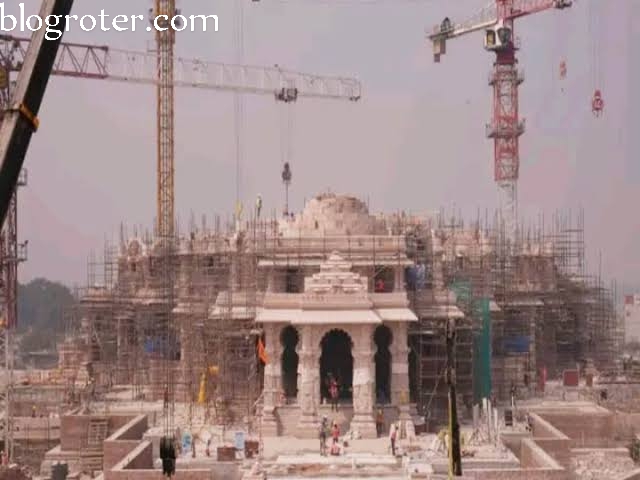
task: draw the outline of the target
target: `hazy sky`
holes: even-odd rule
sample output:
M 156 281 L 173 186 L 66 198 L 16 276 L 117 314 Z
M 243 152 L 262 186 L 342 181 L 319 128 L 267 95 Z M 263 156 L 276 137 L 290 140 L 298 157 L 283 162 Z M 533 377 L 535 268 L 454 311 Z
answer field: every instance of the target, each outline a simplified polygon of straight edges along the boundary
M 291 202 L 298 211 L 305 199 L 325 189 L 368 197 L 372 210 L 427 211 L 452 206 L 472 217 L 478 209 L 495 208 L 497 198 L 493 175 L 492 142 L 485 138 L 485 123 L 490 120 L 492 92 L 486 81 L 494 58 L 483 49 L 481 33 L 452 41 L 441 64 L 434 64 L 424 31 L 448 16 L 458 21 L 477 11 L 487 0 L 334 0 L 246 0 L 244 27 L 245 63 L 281 66 L 319 74 L 355 75 L 364 83 L 363 99 L 358 103 L 301 99 L 293 108 Z M 520 109 L 528 124 L 521 142 L 520 212 L 529 219 L 559 209 L 585 207 L 587 247 L 593 261 L 601 250 L 604 274 L 622 283 L 639 287 L 640 251 L 637 247 L 640 225 L 637 217 L 640 164 L 633 153 L 640 148 L 639 135 L 630 135 L 640 124 L 637 93 L 630 86 L 640 84 L 640 66 L 628 47 L 639 42 L 640 1 L 632 0 L 598 2 L 599 27 L 590 32 L 588 6 L 595 0 L 583 0 L 568 10 L 547 12 L 518 21 L 517 32 L 523 43 L 518 58 L 527 78 L 520 89 Z M 41 128 L 35 136 L 26 161 L 30 184 L 20 192 L 20 238 L 29 240 L 29 260 L 19 270 L 22 282 L 40 275 L 70 284 L 86 282 L 86 259 L 91 250 L 101 251 L 106 238 L 117 238 L 120 221 L 152 227 L 155 210 L 155 96 L 154 87 L 55 77 L 50 83 L 41 113 Z M 199 90 L 178 90 L 176 98 L 176 205 L 183 226 L 194 215 L 232 212 L 235 195 L 233 95 Z M 246 98 L 245 159 L 242 170 L 242 197 L 251 205 L 258 193 L 263 195 L 265 212 L 282 209 L 284 193 L 280 180 L 283 107 L 270 96 Z M 183 0 L 178 5 L 184 14 L 218 14 L 220 32 L 179 34 L 176 49 L 180 56 L 223 61 L 235 60 L 233 1 Z M 151 33 L 83 32 L 77 27 L 64 37 L 67 41 L 97 43 L 133 50 L 145 50 L 154 43 Z M 74 13 L 98 15 L 108 2 L 107 14 L 146 15 L 152 0 L 77 0 Z M 597 83 L 606 101 L 605 115 L 596 121 L 590 112 L 590 98 Z M 568 78 L 560 80 L 560 61 L 567 61 Z M 27 2 L 34 12 L 39 2 Z

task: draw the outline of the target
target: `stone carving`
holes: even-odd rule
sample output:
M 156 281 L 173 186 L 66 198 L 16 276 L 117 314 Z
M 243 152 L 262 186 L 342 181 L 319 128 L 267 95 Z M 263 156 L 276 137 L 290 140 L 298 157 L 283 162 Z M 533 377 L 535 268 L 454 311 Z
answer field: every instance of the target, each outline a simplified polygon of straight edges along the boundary
M 280 222 L 280 229 L 284 236 L 299 235 L 301 231 L 304 236 L 339 235 L 361 235 L 382 234 L 386 233 L 383 221 L 370 214 L 366 203 L 355 197 L 326 192 L 308 201 L 303 212 L 292 220 L 287 219 Z
M 140 243 L 137 239 L 133 239 L 129 242 L 127 254 L 130 257 L 135 257 L 139 256 L 142 252 L 142 249 Z
M 321 271 L 309 277 L 305 278 L 305 293 L 320 295 L 329 293 L 336 294 L 366 294 L 368 288 L 367 283 L 367 279 L 351 271 L 352 265 L 344 260 L 337 252 L 333 252 L 330 256 L 327 262 L 321 265 Z
M 302 412 L 309 413 L 313 412 L 314 408 L 314 402 L 312 389 L 313 387 L 312 382 L 304 382 L 301 394 L 302 394 L 302 398 L 301 403 Z
M 372 382 L 367 383 L 369 384 L 354 386 L 353 389 L 353 404 L 355 413 L 363 413 L 367 414 L 373 412 L 372 391 Z
M 309 347 L 311 338 L 304 338 L 302 352 L 300 356 L 300 363 L 301 365 L 299 381 L 300 387 L 298 394 L 303 414 L 311 414 L 315 413 L 315 408 L 316 404 L 315 395 L 316 384 L 315 373 L 317 369 L 317 361 L 315 361 L 317 357 Z M 306 329 L 302 334 L 310 336 L 310 329 Z

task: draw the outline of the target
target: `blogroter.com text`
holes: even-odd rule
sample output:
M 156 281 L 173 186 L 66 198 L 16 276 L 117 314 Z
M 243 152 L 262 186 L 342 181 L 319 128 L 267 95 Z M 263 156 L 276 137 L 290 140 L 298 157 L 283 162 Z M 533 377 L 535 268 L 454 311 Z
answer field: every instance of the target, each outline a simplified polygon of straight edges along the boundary
M 46 40 L 58 40 L 63 34 L 62 26 L 66 17 L 53 15 L 43 18 L 38 15 L 26 15 L 24 3 L 20 3 L 16 12 L 5 11 L 5 3 L 0 1 L 0 31 L 6 33 L 17 32 L 35 32 L 44 28 L 46 32 L 45 36 Z M 145 22 L 145 15 L 108 15 L 103 8 L 98 16 L 90 15 L 67 15 L 64 32 L 68 32 L 76 26 L 85 31 L 90 32 L 98 28 L 102 31 L 109 31 L 114 30 L 120 32 L 130 31 L 134 32 L 140 30 Z M 160 32 L 172 29 L 178 32 L 185 31 L 202 31 L 207 32 L 211 23 L 213 31 L 218 32 L 218 15 L 196 15 L 186 16 L 177 14 L 173 16 L 165 15 L 151 16 L 146 28 L 147 32 L 155 30 Z

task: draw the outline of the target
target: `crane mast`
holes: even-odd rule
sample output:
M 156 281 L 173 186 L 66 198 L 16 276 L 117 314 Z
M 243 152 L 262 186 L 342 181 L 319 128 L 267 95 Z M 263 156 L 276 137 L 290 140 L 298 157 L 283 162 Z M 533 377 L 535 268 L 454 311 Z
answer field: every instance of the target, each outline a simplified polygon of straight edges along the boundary
M 493 119 L 487 126 L 487 137 L 494 139 L 494 179 L 499 188 L 499 205 L 507 238 L 513 242 L 517 234 L 517 182 L 519 175 L 519 138 L 524 132 L 525 122 L 519 118 L 518 99 L 518 87 L 523 82 L 524 78 L 517 69 L 516 53 L 517 49 L 514 33 L 514 21 L 508 17 L 513 8 L 514 0 L 496 0 L 498 23 L 502 25 L 503 31 L 509 31 L 511 36 L 510 40 L 504 42 L 503 47 L 494 49 L 496 56 L 489 82 L 493 89 Z M 486 47 L 489 51 L 493 46 L 488 41 Z
M 174 98 L 174 56 L 175 34 L 173 26 L 177 13 L 174 0 L 155 0 L 155 7 L 152 21 L 157 23 L 160 28 L 156 30 L 157 83 L 157 236 L 160 242 L 161 256 L 160 260 L 161 268 L 162 302 L 156 327 L 162 332 L 162 355 L 164 410 L 164 441 L 168 451 L 162 451 L 163 472 L 169 476 L 175 472 L 175 454 L 173 424 L 174 418 L 174 396 L 173 365 L 176 349 L 173 320 L 174 296 L 174 277 L 173 251 L 174 243 L 174 161 L 175 157 Z
M 494 140 L 494 181 L 498 184 L 500 199 L 500 210 L 504 226 L 508 249 L 512 251 L 517 235 L 517 184 L 519 176 L 519 138 L 524 132 L 525 122 L 519 118 L 518 97 L 518 88 L 525 78 L 518 70 L 516 54 L 520 44 L 514 33 L 514 23 L 515 19 L 553 8 L 563 9 L 571 6 L 573 0 L 496 0 L 469 19 L 459 23 L 453 23 L 447 16 L 428 36 L 433 45 L 434 60 L 437 64 L 446 52 L 446 41 L 484 29 L 484 49 L 495 53 L 495 59 L 488 83 L 493 89 L 493 114 L 491 122 L 486 125 L 486 135 Z M 462 476 L 460 448 L 460 440 L 455 390 L 455 326 L 448 323 L 446 341 L 447 349 L 449 396 L 449 432 L 451 437 L 449 450 L 450 476 Z M 507 256 L 507 262 L 511 262 L 512 256 Z
M 496 54 L 489 82 L 493 90 L 493 115 L 490 123 L 486 125 L 486 135 L 494 141 L 494 180 L 499 188 L 500 209 L 507 239 L 512 245 L 517 235 L 517 185 L 519 177 L 519 139 L 525 129 L 525 121 L 519 117 L 518 87 L 525 79 L 517 67 L 517 51 L 519 47 L 519 41 L 514 34 L 514 20 L 519 18 L 554 8 L 563 9 L 571 6 L 573 0 L 496 0 L 466 21 L 454 23 L 447 17 L 427 36 L 433 43 L 434 62 L 439 62 L 442 55 L 446 54 L 446 40 L 458 37 L 485 29 L 484 48 Z
M 155 0 L 154 18 L 158 18 L 158 24 L 161 28 L 156 31 L 157 65 L 158 78 L 157 91 L 157 202 L 157 235 L 163 242 L 172 237 L 174 229 L 174 156 L 175 152 L 174 135 L 174 58 L 175 32 L 170 22 L 176 14 L 175 0 Z

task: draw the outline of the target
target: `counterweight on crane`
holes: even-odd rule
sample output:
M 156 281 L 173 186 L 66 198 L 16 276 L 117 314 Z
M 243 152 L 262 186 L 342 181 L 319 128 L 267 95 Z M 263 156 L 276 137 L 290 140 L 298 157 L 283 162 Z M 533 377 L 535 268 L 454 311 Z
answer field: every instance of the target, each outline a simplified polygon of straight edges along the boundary
M 519 41 L 514 34 L 514 21 L 519 18 L 551 9 L 564 9 L 572 6 L 572 0 L 496 0 L 477 14 L 465 21 L 456 24 L 446 17 L 427 37 L 433 42 L 434 61 L 439 62 L 442 55 L 446 54 L 446 41 L 481 30 L 485 30 L 484 49 L 495 53 L 496 58 L 489 83 L 493 88 L 493 118 L 486 128 L 487 137 L 494 139 L 494 180 L 498 185 L 501 196 L 500 207 L 508 238 L 513 242 L 516 238 L 517 214 L 517 183 L 519 176 L 519 138 L 525 131 L 525 122 L 519 118 L 518 99 L 518 87 L 525 79 L 517 67 L 516 53 L 519 47 Z

